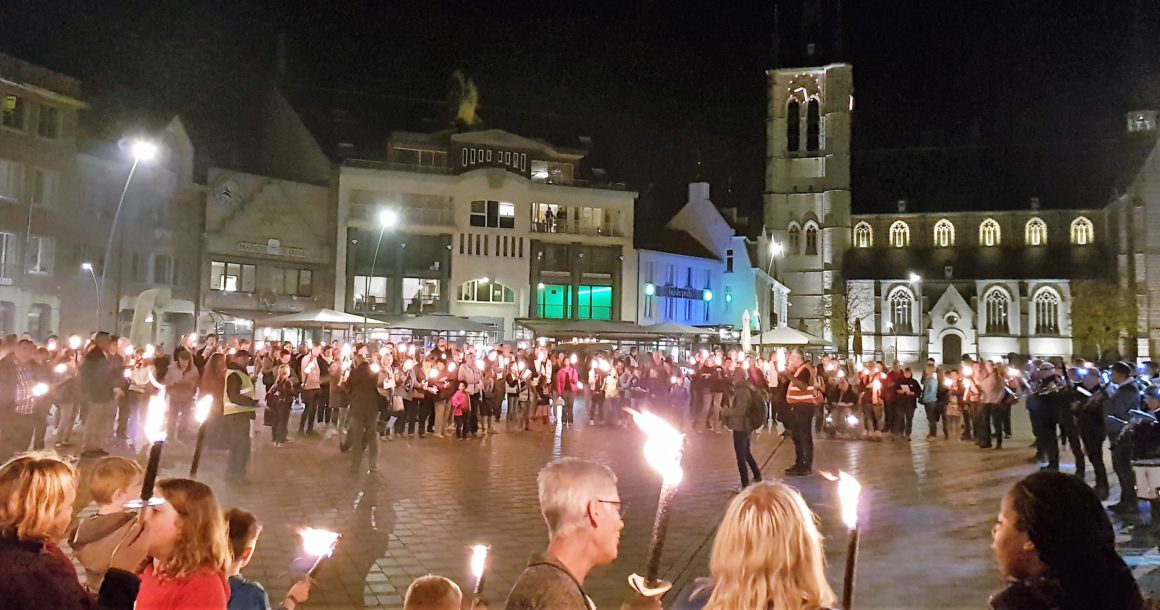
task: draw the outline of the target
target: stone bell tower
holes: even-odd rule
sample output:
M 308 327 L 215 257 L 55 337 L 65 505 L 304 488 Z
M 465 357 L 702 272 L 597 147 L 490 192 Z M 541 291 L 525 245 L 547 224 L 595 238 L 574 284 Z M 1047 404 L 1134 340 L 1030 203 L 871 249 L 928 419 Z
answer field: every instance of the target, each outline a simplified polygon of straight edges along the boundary
M 783 248 L 772 266 L 777 279 L 791 288 L 788 325 L 830 339 L 827 322 L 832 295 L 841 292 L 840 262 L 851 241 L 850 153 L 851 149 L 851 114 L 854 107 L 852 65 L 834 62 L 841 57 L 841 12 L 838 0 L 803 0 L 775 6 L 774 67 L 768 71 L 767 145 L 764 202 L 764 227 Z M 784 22 L 795 24 L 783 30 Z

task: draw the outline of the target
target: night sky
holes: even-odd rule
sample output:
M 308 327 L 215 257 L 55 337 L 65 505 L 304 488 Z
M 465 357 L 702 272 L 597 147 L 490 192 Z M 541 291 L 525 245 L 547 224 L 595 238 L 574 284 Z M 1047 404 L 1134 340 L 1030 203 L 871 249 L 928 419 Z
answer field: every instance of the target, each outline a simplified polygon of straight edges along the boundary
M 90 104 L 90 133 L 100 135 L 186 111 L 212 96 L 229 96 L 271 73 L 277 33 L 286 32 L 292 83 L 372 91 L 419 99 L 443 100 L 449 73 L 462 68 L 479 86 L 484 120 L 515 108 L 555 118 L 594 138 L 593 160 L 642 192 L 640 216 L 662 221 L 684 202 L 685 183 L 699 175 L 713 183 L 715 201 L 758 213 L 763 180 L 765 83 L 773 36 L 773 2 L 456 2 L 422 1 L 378 2 L 166 2 L 7 0 L 0 2 L 0 51 L 83 79 Z M 1160 105 L 1157 3 L 1152 0 L 930 1 L 844 0 L 846 59 L 856 67 L 855 158 L 880 162 L 916 150 L 984 150 L 993 157 L 1040 147 L 1060 151 L 1091 146 L 1122 134 L 1124 111 Z M 855 212 L 862 211 L 855 180 Z

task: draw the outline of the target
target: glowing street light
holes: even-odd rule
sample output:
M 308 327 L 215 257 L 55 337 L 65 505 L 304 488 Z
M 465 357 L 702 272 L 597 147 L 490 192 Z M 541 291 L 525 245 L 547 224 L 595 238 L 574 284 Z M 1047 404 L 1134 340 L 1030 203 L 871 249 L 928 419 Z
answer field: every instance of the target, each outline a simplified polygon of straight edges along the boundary
M 363 328 L 364 336 L 369 337 L 368 325 L 370 290 L 370 284 L 377 262 L 377 257 L 385 231 L 389 228 L 393 229 L 399 224 L 399 215 L 393 210 L 385 209 L 379 212 L 378 218 L 380 229 L 373 256 L 369 275 L 367 275 L 365 282 L 365 288 L 363 297 L 364 307 L 364 321 Z
M 129 152 L 133 160 L 115 211 L 106 248 L 100 283 L 101 287 L 105 285 L 108 269 L 112 260 L 112 246 L 118 223 L 119 218 L 131 180 L 139 163 L 152 161 L 158 153 L 158 147 L 156 143 L 143 139 L 136 139 L 129 144 Z M 118 255 L 116 263 L 118 268 L 117 285 L 115 293 L 116 307 L 120 306 L 120 292 L 122 256 Z M 119 254 L 123 251 L 123 234 L 122 239 L 118 242 L 120 246 Z M 100 325 L 100 310 L 98 309 L 98 325 L 97 331 Z

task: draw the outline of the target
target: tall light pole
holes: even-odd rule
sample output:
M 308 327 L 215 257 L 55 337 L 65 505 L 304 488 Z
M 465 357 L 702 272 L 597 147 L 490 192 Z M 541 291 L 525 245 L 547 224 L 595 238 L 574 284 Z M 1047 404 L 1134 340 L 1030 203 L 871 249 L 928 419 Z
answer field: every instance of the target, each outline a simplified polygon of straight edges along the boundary
M 158 149 L 156 144 L 147 140 L 136 140 L 131 143 L 129 148 L 133 161 L 116 208 L 106 247 L 105 260 L 102 270 L 100 285 L 105 285 L 108 269 L 111 265 L 112 245 L 122 207 L 132 178 L 138 165 L 142 161 L 150 161 L 156 156 Z M 119 332 L 116 327 L 119 321 L 119 311 L 122 269 L 123 239 L 122 235 L 117 263 L 117 287 L 115 293 L 116 300 L 114 318 L 114 332 Z M 94 330 L 100 331 L 100 312 L 98 309 L 98 327 Z
M 925 316 L 923 304 L 923 297 L 921 289 L 922 276 L 916 273 L 910 272 L 908 278 L 908 283 L 916 294 L 917 308 L 918 317 L 919 316 L 917 334 L 919 338 L 919 344 L 916 353 L 920 360 L 924 352 L 923 347 L 925 340 L 925 328 L 923 322 Z
M 773 297 L 771 300 L 770 315 L 768 318 L 772 327 L 773 313 L 777 313 L 779 326 L 783 326 L 786 322 L 782 318 L 778 307 L 779 293 L 775 287 L 778 282 L 776 274 L 776 259 L 782 256 L 784 249 L 783 245 L 775 241 L 770 240 L 769 253 L 769 263 L 767 267 L 767 275 L 771 277 L 774 283 L 771 287 Z
M 81 265 L 81 269 L 89 273 L 92 278 L 94 286 L 96 298 L 96 327 L 93 329 L 95 333 L 100 330 L 101 298 L 101 293 L 94 269 L 90 262 L 83 262 Z
M 385 231 L 389 228 L 396 226 L 398 222 L 398 217 L 397 213 L 391 210 L 384 210 L 379 213 L 378 219 L 380 227 L 380 231 L 372 259 L 372 263 L 369 275 L 366 277 L 364 297 L 364 336 L 369 342 L 368 320 L 369 310 L 370 284 L 377 262 L 377 257 Z

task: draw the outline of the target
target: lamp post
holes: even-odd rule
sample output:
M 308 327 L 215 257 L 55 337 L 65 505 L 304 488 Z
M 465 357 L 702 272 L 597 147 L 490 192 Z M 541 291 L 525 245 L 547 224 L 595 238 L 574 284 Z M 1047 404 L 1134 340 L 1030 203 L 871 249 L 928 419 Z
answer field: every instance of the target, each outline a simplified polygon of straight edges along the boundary
M 374 270 L 377 263 L 377 257 L 386 228 L 393 228 L 398 222 L 398 214 L 391 210 L 384 210 L 380 212 L 378 219 L 380 227 L 380 231 L 372 259 L 370 274 L 366 277 L 364 297 L 364 337 L 369 341 L 368 322 L 369 309 L 370 285 L 371 279 L 374 274 Z
M 884 323 L 883 328 L 886 332 L 893 334 L 894 342 L 894 355 L 893 360 L 898 360 L 898 342 L 897 329 L 892 322 L 888 321 Z
M 156 156 L 158 149 L 156 144 L 147 140 L 135 140 L 130 145 L 130 150 L 133 160 L 115 211 L 106 247 L 105 260 L 102 270 L 100 285 L 104 286 L 107 275 L 107 270 L 110 265 L 112 245 L 122 207 L 132 178 L 138 165 L 142 161 L 150 161 Z M 117 279 L 114 327 L 116 326 L 119 315 L 119 310 L 122 269 L 121 268 L 123 248 L 123 236 L 119 243 L 119 255 L 117 261 L 118 270 Z M 98 309 L 98 332 L 100 329 L 100 313 Z
M 93 281 L 96 299 L 96 325 L 93 330 L 98 332 L 100 329 L 101 297 L 100 287 L 97 280 L 92 264 L 88 262 L 83 262 L 81 265 L 81 269 L 89 273 Z
M 916 350 L 916 353 L 920 361 L 923 355 L 923 346 L 925 338 L 925 326 L 923 323 L 924 318 L 923 297 L 921 290 L 922 276 L 916 273 L 910 272 L 908 278 L 908 283 L 915 292 L 919 318 L 918 323 L 919 332 L 917 334 L 919 337 L 919 344 Z

